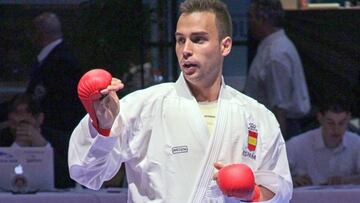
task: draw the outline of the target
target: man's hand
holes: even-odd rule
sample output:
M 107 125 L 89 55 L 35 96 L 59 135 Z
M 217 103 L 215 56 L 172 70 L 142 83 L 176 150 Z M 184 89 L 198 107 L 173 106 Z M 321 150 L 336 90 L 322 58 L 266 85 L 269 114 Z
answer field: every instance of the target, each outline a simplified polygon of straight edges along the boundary
M 103 99 L 94 102 L 94 106 L 96 110 L 96 116 L 98 117 L 99 121 L 99 127 L 102 128 L 107 129 L 111 128 L 120 110 L 119 99 L 116 93 L 116 92 L 124 87 L 123 83 L 119 79 L 113 78 L 111 84 L 105 89 L 101 91 L 101 94 L 106 95 Z
M 113 123 L 115 119 L 119 112 L 119 99 L 116 94 L 116 92 L 124 87 L 121 81 L 115 78 L 112 78 L 111 74 L 105 70 L 101 69 L 93 69 L 84 74 L 80 80 L 78 84 L 78 94 L 81 101 L 84 107 L 89 114 L 93 125 L 98 132 L 104 136 L 108 136 Z
M 214 165 L 219 170 L 215 177 L 221 191 L 226 195 L 230 197 L 240 198 L 243 201 L 256 201 L 260 200 L 260 188 L 256 185 L 254 175 L 250 167 L 244 164 L 232 164 L 225 166 L 216 162 Z
M 29 118 L 24 120 L 16 127 L 15 136 L 15 141 L 19 146 L 23 146 L 23 147 L 27 146 L 40 147 L 45 146 L 47 143 L 46 139 L 42 136 L 40 127 L 34 118 Z
M 264 201 L 269 200 L 275 195 L 272 191 L 265 187 L 261 185 L 255 185 L 255 181 L 254 183 L 254 188 L 253 193 L 255 193 L 259 192 L 259 194 L 250 194 L 246 197 L 240 198 L 243 201 Z M 217 163 L 214 163 L 214 167 L 219 170 L 226 166 L 225 165 L 219 162 L 215 162 Z M 213 178 L 217 181 L 218 179 L 218 173 L 219 172 L 215 173 Z M 256 189 L 257 191 L 257 192 L 255 191 Z

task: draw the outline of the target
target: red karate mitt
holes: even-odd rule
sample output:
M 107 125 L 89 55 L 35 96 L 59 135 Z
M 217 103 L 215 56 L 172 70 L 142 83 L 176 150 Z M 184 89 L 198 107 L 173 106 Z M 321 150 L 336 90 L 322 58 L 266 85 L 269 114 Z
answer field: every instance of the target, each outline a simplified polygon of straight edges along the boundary
M 247 165 L 243 164 L 231 164 L 221 168 L 218 172 L 217 178 L 217 182 L 221 191 L 226 195 L 230 197 L 234 197 L 239 198 L 242 200 L 251 201 L 258 201 L 260 197 L 260 188 L 256 185 L 254 175 L 251 169 Z
M 79 82 L 77 87 L 78 95 L 85 109 L 89 114 L 93 125 L 98 132 L 107 137 L 110 133 L 110 129 L 103 129 L 99 127 L 99 121 L 98 121 L 94 107 L 94 102 L 101 99 L 104 95 L 99 92 L 111 84 L 112 79 L 112 75 L 104 69 L 94 69 L 85 73 L 81 78 Z

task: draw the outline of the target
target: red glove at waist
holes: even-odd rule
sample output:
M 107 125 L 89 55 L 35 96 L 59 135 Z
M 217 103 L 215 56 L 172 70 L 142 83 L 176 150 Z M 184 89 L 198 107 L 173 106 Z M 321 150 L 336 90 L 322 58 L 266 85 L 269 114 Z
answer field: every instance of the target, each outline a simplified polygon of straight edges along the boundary
M 247 165 L 243 164 L 232 164 L 224 167 L 219 170 L 217 177 L 217 182 L 221 191 L 226 195 L 230 197 L 234 197 L 239 198 L 244 201 L 249 201 L 254 202 L 259 201 L 260 197 L 260 188 L 256 185 L 254 175 L 251 169 Z
M 77 87 L 78 95 L 86 111 L 88 112 L 91 119 L 94 127 L 101 135 L 108 136 L 110 133 L 110 129 L 104 129 L 100 128 L 99 123 L 94 107 L 94 102 L 101 99 L 104 95 L 101 94 L 100 91 L 107 88 L 107 86 L 111 84 L 112 78 L 110 73 L 103 69 L 94 69 L 85 73 L 81 78 L 79 82 Z

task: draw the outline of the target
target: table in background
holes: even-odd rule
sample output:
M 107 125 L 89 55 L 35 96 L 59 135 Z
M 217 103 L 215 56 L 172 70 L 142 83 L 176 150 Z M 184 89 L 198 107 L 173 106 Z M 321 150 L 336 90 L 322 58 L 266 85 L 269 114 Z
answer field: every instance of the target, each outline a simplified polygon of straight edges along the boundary
M 96 191 L 84 189 L 85 190 L 71 191 L 45 192 L 39 192 L 35 194 L 15 194 L 4 192 L 0 192 L 0 203 L 61 203 L 127 203 L 127 189 L 119 188 L 114 189 Z
M 313 186 L 309 187 L 295 188 L 293 193 L 293 197 L 290 203 L 360 203 L 360 186 L 354 185 L 344 185 L 342 186 Z

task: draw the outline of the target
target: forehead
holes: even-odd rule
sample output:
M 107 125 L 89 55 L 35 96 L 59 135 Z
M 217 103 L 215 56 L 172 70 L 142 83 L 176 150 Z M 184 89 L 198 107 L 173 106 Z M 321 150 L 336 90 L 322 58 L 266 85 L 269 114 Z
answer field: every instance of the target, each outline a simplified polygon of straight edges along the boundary
M 28 112 L 28 105 L 26 104 L 19 104 L 11 111 L 14 112 L 20 113 L 27 112 Z
M 349 114 L 348 112 L 340 112 L 338 113 L 330 111 L 326 111 L 324 114 L 324 118 L 330 120 L 336 121 L 340 121 L 348 118 Z
M 179 18 L 177 25 L 176 33 L 179 34 L 189 34 L 199 32 L 213 33 L 217 33 L 216 18 L 215 14 L 211 12 L 194 12 L 192 13 L 183 13 Z

